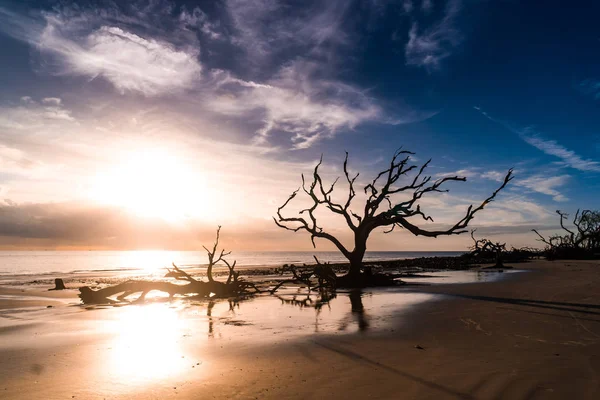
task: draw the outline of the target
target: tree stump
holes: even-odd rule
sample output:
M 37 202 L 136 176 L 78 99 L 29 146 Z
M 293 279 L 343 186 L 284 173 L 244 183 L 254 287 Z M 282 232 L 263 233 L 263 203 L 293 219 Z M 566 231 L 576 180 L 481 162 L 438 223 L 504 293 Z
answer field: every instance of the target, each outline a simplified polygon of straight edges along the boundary
M 66 289 L 66 288 L 62 279 L 60 278 L 56 278 L 55 281 L 55 287 L 52 289 L 49 290 L 62 290 Z

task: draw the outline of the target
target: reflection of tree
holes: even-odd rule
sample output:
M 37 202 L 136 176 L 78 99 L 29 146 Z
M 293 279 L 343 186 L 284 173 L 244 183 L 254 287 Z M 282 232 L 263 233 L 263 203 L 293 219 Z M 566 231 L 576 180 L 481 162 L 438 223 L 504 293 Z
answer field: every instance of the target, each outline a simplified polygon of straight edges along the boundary
M 365 312 L 364 307 L 362 301 L 363 292 L 360 290 L 351 290 L 348 294 L 351 304 L 351 314 L 344 318 L 339 328 L 341 330 L 346 330 L 353 321 L 357 322 L 359 330 L 364 331 L 368 330 L 370 325 L 368 316 Z
M 212 316 L 214 306 L 216 305 L 219 299 L 212 299 L 208 301 L 207 306 L 206 314 L 208 322 L 208 337 L 213 339 L 214 335 L 214 324 L 216 317 Z M 235 307 L 239 308 L 240 303 L 247 298 L 235 298 L 233 299 L 228 299 L 229 310 L 227 310 L 235 316 Z
M 315 309 L 315 332 L 319 331 L 319 316 L 321 311 L 324 306 L 330 307 L 330 301 L 337 297 L 336 292 L 322 288 L 317 291 L 312 291 L 300 293 L 300 289 L 295 293 L 287 295 L 276 295 L 277 298 L 281 300 L 282 304 L 294 306 L 302 308 L 311 308 Z M 350 314 L 343 318 L 338 330 L 346 330 L 352 323 L 356 322 L 360 331 L 366 331 L 370 325 L 368 316 L 365 312 L 362 300 L 363 292 L 358 289 L 347 292 L 351 305 Z
M 351 312 L 355 317 L 358 323 L 359 330 L 364 331 L 368 329 L 369 325 L 368 319 L 364 311 L 364 307 L 362 301 L 362 292 L 359 290 L 353 290 L 349 293 L 349 297 L 351 302 Z
M 207 306 L 207 310 L 206 314 L 208 318 L 208 336 L 212 338 L 213 336 L 214 338 L 214 330 L 212 312 L 213 308 L 216 303 L 214 300 L 210 300 Z
M 275 295 L 283 304 L 287 304 L 303 308 L 307 307 L 316 309 L 318 311 L 324 306 L 329 304 L 330 301 L 336 297 L 335 291 L 330 291 L 324 288 L 321 288 L 317 291 L 310 291 L 307 293 L 301 293 L 299 288 L 298 292 L 291 295 Z

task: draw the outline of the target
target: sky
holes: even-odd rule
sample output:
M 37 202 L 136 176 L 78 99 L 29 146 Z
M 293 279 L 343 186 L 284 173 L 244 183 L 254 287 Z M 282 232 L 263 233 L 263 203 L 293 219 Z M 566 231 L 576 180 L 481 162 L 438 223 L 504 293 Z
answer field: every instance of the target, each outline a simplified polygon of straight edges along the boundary
M 469 204 L 479 203 L 497 187 L 508 169 L 514 167 L 515 179 L 471 223 L 477 234 L 515 246 L 539 246 L 532 227 L 547 235 L 557 230 L 559 209 L 573 215 L 578 208 L 598 209 L 600 190 L 600 28 L 596 22 L 600 7 L 597 1 L 543 2 L 464 0 L 348 0 L 80 1 L 0 0 L 0 249 L 196 249 L 212 240 L 216 226 L 221 224 L 224 244 L 232 250 L 311 250 L 309 234 L 284 231 L 276 227 L 271 217 L 323 154 L 322 176 L 329 182 L 339 175 L 346 150 L 351 172 L 359 172 L 358 191 L 385 167 L 398 147 L 413 151 L 416 165 L 433 159 L 427 171 L 434 179 L 457 174 L 468 180 L 449 184 L 447 193 L 434 193 L 422 199 L 421 206 L 435 220 L 423 227 L 451 226 L 463 216 Z M 403 230 L 388 234 L 376 231 L 368 243 L 369 250 L 466 250 L 471 243 L 469 234 L 435 239 L 416 237 Z M 321 224 L 345 243 L 353 241 L 343 220 L 320 212 Z M 317 241 L 317 250 L 334 250 L 327 241 Z M 346 196 L 347 187 L 338 183 L 337 196 Z M 301 200 L 286 212 L 291 215 L 303 205 Z M 361 210 L 359 195 L 354 208 Z

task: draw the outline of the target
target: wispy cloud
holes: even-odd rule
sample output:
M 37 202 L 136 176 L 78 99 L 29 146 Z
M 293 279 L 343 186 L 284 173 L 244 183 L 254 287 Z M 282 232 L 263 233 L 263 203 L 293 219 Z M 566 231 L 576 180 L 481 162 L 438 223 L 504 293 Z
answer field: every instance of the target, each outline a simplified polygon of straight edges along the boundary
M 200 109 L 222 117 L 236 116 L 250 120 L 249 131 L 255 145 L 266 146 L 273 140 L 281 144 L 280 136 L 288 140 L 287 148 L 305 149 L 325 138 L 330 138 L 342 130 L 351 129 L 366 121 L 389 123 L 411 122 L 422 117 L 416 112 L 402 109 L 397 117 L 388 117 L 380 104 L 363 89 L 338 80 L 327 53 L 346 41 L 347 34 L 341 26 L 343 13 L 349 3 L 342 1 L 328 2 L 325 8 L 316 3 L 298 13 L 288 15 L 289 7 L 276 0 L 253 2 L 242 0 L 228 0 L 225 10 L 232 25 L 225 29 L 219 20 L 212 20 L 200 8 L 176 10 L 165 1 L 149 1 L 145 7 L 137 5 L 126 14 L 120 8 L 106 11 L 62 8 L 42 15 L 37 19 L 11 14 L 10 19 L 18 22 L 19 29 L 12 27 L 3 29 L 10 34 L 37 47 L 44 58 L 41 67 L 44 73 L 106 80 L 121 94 L 142 94 L 146 96 L 177 94 L 197 103 Z M 201 65 L 199 41 L 195 35 L 189 35 L 190 28 L 212 40 L 231 42 L 244 50 L 246 66 L 261 65 L 261 73 L 253 74 L 249 68 L 239 73 L 236 68 L 225 70 L 211 69 Z M 168 27 L 152 26 L 152 16 L 157 13 L 161 16 L 163 26 L 168 21 Z M 50 104 L 53 100 L 47 100 L 47 106 L 54 106 L 55 117 L 60 118 L 60 103 Z M 280 52 L 290 52 L 290 60 Z
M 534 175 L 524 179 L 515 180 L 515 184 L 533 191 L 551 196 L 556 202 L 564 202 L 569 199 L 556 189 L 563 186 L 570 180 L 570 176 L 568 175 L 551 176 L 551 177 L 540 175 Z
M 529 144 L 535 147 L 546 154 L 553 156 L 558 157 L 565 166 L 582 171 L 600 172 L 600 162 L 593 160 L 584 158 L 573 151 L 559 144 L 557 141 L 545 139 L 540 135 L 534 132 L 532 129 L 528 128 L 521 131 L 521 137 Z
M 442 18 L 430 26 L 424 26 L 417 21 L 412 23 L 408 36 L 409 39 L 405 47 L 406 64 L 424 67 L 430 70 L 438 68 L 443 60 L 450 56 L 455 47 L 459 45 L 462 40 L 462 36 L 456 26 L 456 20 L 462 8 L 462 2 L 459 0 L 448 0 Z M 422 3 L 422 10 L 431 10 L 432 4 L 426 1 Z
M 585 94 L 592 96 L 596 99 L 600 99 L 600 80 L 591 79 L 587 79 L 580 82 L 576 85 L 576 89 Z
M 44 165 L 30 158 L 22 151 L 16 148 L 0 145 L 0 172 L 5 175 L 14 175 L 24 177 L 39 177 L 44 171 Z M 1 194 L 6 195 L 6 192 Z
M 258 144 L 264 145 L 275 132 L 285 132 L 291 136 L 292 148 L 297 149 L 308 148 L 319 140 L 333 136 L 342 128 L 350 129 L 367 120 L 394 123 L 408 122 L 410 118 L 417 119 L 419 114 L 407 115 L 405 120 L 387 120 L 382 108 L 366 92 L 354 87 L 335 80 L 315 79 L 310 76 L 306 65 L 296 63 L 283 68 L 274 78 L 265 83 L 248 82 L 235 78 L 224 72 L 220 73 L 216 80 L 215 95 L 205 99 L 205 104 L 216 112 L 230 115 L 250 118 L 259 116 L 261 126 L 255 133 L 254 141 Z
M 526 174 L 526 171 L 518 170 L 515 173 L 515 178 L 510 184 L 521 187 L 534 192 L 547 195 L 552 197 L 554 201 L 562 202 L 568 200 L 558 189 L 567 184 L 571 176 L 565 174 L 561 175 L 535 174 Z M 481 168 L 468 168 L 450 172 L 437 174 L 436 177 L 461 176 L 470 179 L 479 179 L 490 180 L 496 182 L 502 182 L 506 175 L 506 171 L 489 170 L 481 173 Z
M 456 171 L 439 173 L 434 177 L 438 178 L 456 176 L 470 178 L 479 177 L 485 175 L 480 173 L 478 168 L 472 168 L 468 169 L 461 169 Z M 504 178 L 504 175 L 501 177 Z
M 61 27 L 67 22 L 55 17 L 48 17 L 46 27 L 36 44 L 42 53 L 47 53 L 58 56 L 52 73 L 60 75 L 77 75 L 92 79 L 99 77 L 106 79 L 122 92 L 138 92 L 148 96 L 183 90 L 190 86 L 199 76 L 201 67 L 197 59 L 199 52 L 198 48 L 177 49 L 169 43 L 144 38 L 116 27 L 103 26 L 78 39 L 70 39 L 63 33 Z
M 295 58 L 299 51 L 305 56 L 312 51 L 312 56 L 320 56 L 320 47 L 325 44 L 339 45 L 347 42 L 348 32 L 341 28 L 345 11 L 350 6 L 351 2 L 340 0 L 333 0 L 325 2 L 304 2 L 301 11 L 293 10 L 293 5 L 280 0 L 226 0 L 226 6 L 227 12 L 233 24 L 233 33 L 230 39 L 245 51 L 251 64 L 260 65 L 271 61 L 272 57 L 277 56 L 282 57 L 288 60 Z
M 518 135 L 527 143 L 548 155 L 554 156 L 560 159 L 560 164 L 574 169 L 586 172 L 600 172 L 600 161 L 585 158 L 579 155 L 574 151 L 567 148 L 554 140 L 544 138 L 541 134 L 537 132 L 531 127 L 521 128 L 517 128 L 505 122 L 492 117 L 489 113 L 477 106 L 472 107 L 488 119 L 503 126 L 510 131 Z
M 10 129 L 34 129 L 57 122 L 77 122 L 70 110 L 64 107 L 60 98 L 44 98 L 40 101 L 35 100 L 29 96 L 23 96 L 20 100 L 20 104 L 6 107 L 0 106 L 0 126 L 4 131 L 0 132 L 0 136 Z
M 200 50 L 197 43 L 189 43 L 184 46 L 176 46 L 172 43 L 159 39 L 147 38 L 115 25 L 116 21 L 96 12 L 83 10 L 76 13 L 72 10 L 65 10 L 42 14 L 38 19 L 20 16 L 0 9 L 0 22 L 12 18 L 15 22 L 5 26 L 4 31 L 16 38 L 27 41 L 38 49 L 43 59 L 41 66 L 44 72 L 56 75 L 68 75 L 81 76 L 89 79 L 104 78 L 122 93 L 129 92 L 141 93 L 147 96 L 182 91 L 191 86 L 195 80 L 199 78 L 201 67 L 198 58 Z

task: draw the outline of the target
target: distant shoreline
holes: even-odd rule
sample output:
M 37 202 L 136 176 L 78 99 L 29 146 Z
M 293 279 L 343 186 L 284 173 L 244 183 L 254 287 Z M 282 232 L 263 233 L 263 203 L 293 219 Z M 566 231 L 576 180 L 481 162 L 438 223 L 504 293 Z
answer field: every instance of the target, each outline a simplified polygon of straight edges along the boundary
M 192 252 L 56 252 L 38 252 L 0 253 L 0 284 L 17 277 L 24 279 L 46 279 L 55 275 L 79 277 L 86 276 L 105 277 L 111 275 L 134 276 L 158 275 L 174 262 L 179 266 L 196 274 L 201 274 L 206 265 L 206 253 L 197 251 Z M 309 265 L 314 264 L 313 254 L 323 263 L 329 263 L 339 269 L 349 264 L 340 252 L 234 252 L 228 259 L 237 261 L 237 269 L 251 275 L 260 275 L 286 264 Z M 369 252 L 365 257 L 365 263 L 399 267 L 407 263 L 403 260 L 426 259 L 454 259 L 465 252 L 406 252 Z M 227 270 L 224 266 L 216 270 Z

